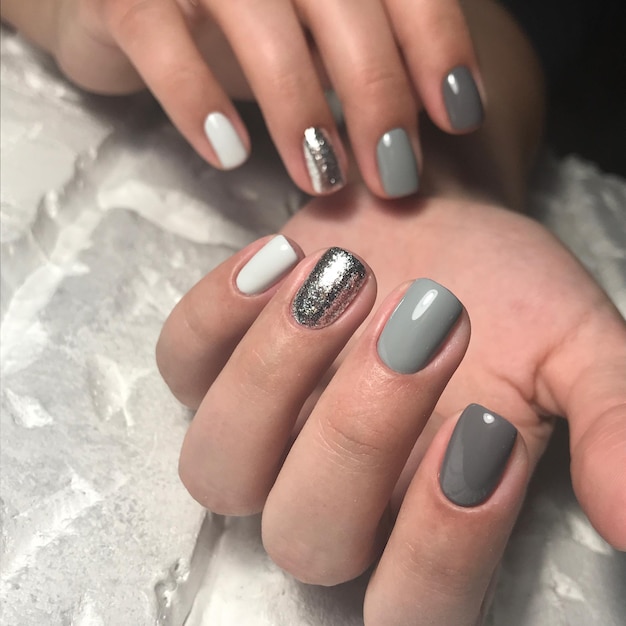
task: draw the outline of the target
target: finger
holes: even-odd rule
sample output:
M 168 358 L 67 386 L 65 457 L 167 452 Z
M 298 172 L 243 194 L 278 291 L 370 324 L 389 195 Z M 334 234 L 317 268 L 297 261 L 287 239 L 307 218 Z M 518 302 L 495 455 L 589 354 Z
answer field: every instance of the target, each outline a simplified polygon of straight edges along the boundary
M 417 108 L 413 92 L 383 7 L 377 0 L 361 0 L 327 3 L 322 11 L 314 0 L 298 0 L 298 5 L 305 22 L 311 30 L 333 85 L 341 101 L 352 146 L 365 182 L 374 193 L 383 197 L 400 197 L 415 193 L 419 185 L 418 159 Z
M 304 33 L 291 3 L 287 0 L 241 0 L 237 2 L 221 2 L 217 0 L 206 0 L 207 5 L 229 40 L 263 112 L 269 130 L 286 167 L 295 183 L 310 194 L 322 194 L 334 192 L 344 186 L 347 159 L 311 57 Z
M 239 344 L 202 402 L 184 440 L 180 462 L 180 475 L 191 495 L 210 510 L 223 514 L 242 515 L 260 511 L 274 481 L 296 419 L 304 403 L 351 336 L 369 312 L 375 299 L 375 279 L 361 261 L 345 250 L 333 247 L 323 254 L 307 258 L 288 276 Z M 227 308 L 238 307 L 239 299 L 234 293 L 229 301 L 221 304 Z
M 258 240 L 220 265 L 201 280 L 181 299 L 165 322 L 156 347 L 157 363 L 161 374 L 175 396 L 184 404 L 192 408 L 197 408 L 209 387 L 215 379 L 237 344 L 275 292 L 281 280 L 304 255 L 298 245 L 283 236 L 279 235 Z
M 523 441 L 511 423 L 478 405 L 470 405 L 458 420 L 448 420 L 436 435 L 410 486 L 384 552 L 367 589 L 364 608 L 365 625 L 414 626 L 423 620 L 434 626 L 473 626 L 477 624 L 488 588 L 501 557 L 522 503 L 528 476 L 528 459 Z
M 582 324 L 574 329 L 550 354 L 541 370 L 541 377 L 553 399 L 553 413 L 566 416 L 569 422 L 572 478 L 576 495 L 593 525 L 603 537 L 617 549 L 626 551 L 626 325 L 619 314 L 601 295 L 587 315 L 581 316 Z
M 469 321 L 459 301 L 447 289 L 429 279 L 420 279 L 396 292 L 387 300 L 355 348 L 350 352 L 320 399 L 291 450 L 268 499 L 263 516 L 263 540 L 268 553 L 278 564 L 301 580 L 318 584 L 337 584 L 361 574 L 379 552 L 385 529 L 381 524 L 395 484 L 415 442 L 446 384 L 462 358 L 469 340 Z M 401 303 L 393 310 L 404 293 Z
M 386 0 L 391 21 L 414 83 L 424 106 L 433 122 L 446 131 L 454 133 L 469 132 L 479 127 L 484 119 L 482 83 L 478 64 L 468 28 L 458 0 Z
M 172 121 L 199 154 L 217 168 L 230 169 L 240 166 L 247 158 L 250 150 L 248 133 L 236 110 L 204 61 L 193 40 L 181 11 L 172 0 L 118 0 L 103 4 L 114 39 L 136 68 L 148 87 L 159 101 Z

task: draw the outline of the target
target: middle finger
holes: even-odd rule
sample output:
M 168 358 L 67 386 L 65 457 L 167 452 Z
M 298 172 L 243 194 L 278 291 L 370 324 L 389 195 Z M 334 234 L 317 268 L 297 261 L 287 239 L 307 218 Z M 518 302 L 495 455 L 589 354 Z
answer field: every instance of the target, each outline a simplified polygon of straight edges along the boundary
M 357 576 L 369 566 L 379 550 L 386 530 L 384 524 L 385 511 L 395 485 L 413 446 L 451 376 L 463 357 L 469 340 L 469 320 L 460 302 L 451 292 L 430 279 L 419 279 L 412 284 L 387 321 L 402 292 L 398 289 L 385 303 L 354 349 L 346 358 L 317 404 L 290 452 L 266 503 L 263 519 L 263 535 L 265 547 L 276 562 L 300 579 L 317 584 L 337 584 Z

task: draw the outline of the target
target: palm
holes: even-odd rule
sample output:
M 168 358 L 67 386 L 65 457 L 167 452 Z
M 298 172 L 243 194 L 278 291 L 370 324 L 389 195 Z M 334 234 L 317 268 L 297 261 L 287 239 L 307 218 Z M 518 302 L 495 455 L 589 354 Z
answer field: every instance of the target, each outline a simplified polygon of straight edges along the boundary
M 625 542 L 624 527 L 613 513 L 607 523 L 603 505 L 597 504 L 587 485 L 600 479 L 576 475 L 577 465 L 600 472 L 598 465 L 623 464 L 626 437 L 617 431 L 613 454 L 596 464 L 593 459 L 604 455 L 599 445 L 606 445 L 606 429 L 624 423 L 623 384 L 618 388 L 609 381 L 625 380 L 626 338 L 623 322 L 601 290 L 571 255 L 540 225 L 520 215 L 482 203 L 439 199 L 409 200 L 392 208 L 355 190 L 348 191 L 329 201 L 313 202 L 287 224 L 284 231 L 302 244 L 306 252 L 332 244 L 346 247 L 360 254 L 371 266 L 378 279 L 380 299 L 401 282 L 421 276 L 430 277 L 451 288 L 465 305 L 472 321 L 472 337 L 467 355 L 440 401 L 437 411 L 446 417 L 477 401 L 509 417 L 521 430 L 534 462 L 540 457 L 551 431 L 551 421 L 542 418 L 552 415 L 567 415 L 572 423 L 572 445 L 582 443 L 573 468 L 578 494 L 595 524 L 616 543 Z M 626 512 L 625 487 L 613 483 L 612 497 Z M 596 397 L 600 385 L 605 385 L 601 408 Z M 582 376 L 585 383 L 582 392 L 576 387 Z

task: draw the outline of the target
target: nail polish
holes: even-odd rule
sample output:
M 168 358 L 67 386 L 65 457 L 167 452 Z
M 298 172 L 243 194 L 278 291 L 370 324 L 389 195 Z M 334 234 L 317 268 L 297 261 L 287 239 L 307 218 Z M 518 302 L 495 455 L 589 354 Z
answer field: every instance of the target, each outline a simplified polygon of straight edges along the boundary
M 285 275 L 298 262 L 298 255 L 285 237 L 281 235 L 277 235 L 264 245 L 242 268 L 236 278 L 236 286 L 244 295 L 255 295 L 263 292 Z
M 384 134 L 377 144 L 377 161 L 381 180 L 384 191 L 390 197 L 400 197 L 409 195 L 418 191 L 419 181 L 417 163 L 408 134 L 401 128 L 396 128 Z
M 292 313 L 295 320 L 301 325 L 315 329 L 326 327 L 338 319 L 356 297 L 367 279 L 367 270 L 360 260 L 349 252 L 340 248 L 334 247 L 326 251 L 317 263 L 297 293 L 292 304 Z
M 455 427 L 446 451 L 439 479 L 441 488 L 444 494 L 451 502 L 464 507 L 473 507 L 485 502 L 495 490 L 501 478 L 513 449 L 517 435 L 517 430 L 512 424 L 502 417 L 477 404 L 472 404 L 465 409 Z
M 443 95 L 451 126 L 456 130 L 461 131 L 479 127 L 483 122 L 484 113 L 480 95 L 470 70 L 464 66 L 457 66 L 443 79 Z
M 378 340 L 377 349 L 381 360 L 394 371 L 404 374 L 412 374 L 424 368 L 435 355 L 460 317 L 463 308 L 461 303 L 448 289 L 429 279 L 422 278 L 413 282 L 387 322 Z
M 241 165 L 247 158 L 248 154 L 244 145 L 231 122 L 226 116 L 218 112 L 214 112 L 209 114 L 206 118 L 204 126 L 205 133 L 215 152 L 223 169 L 228 169 L 236 168 Z
M 339 189 L 344 186 L 345 180 L 337 157 L 327 134 L 322 128 L 311 127 L 304 130 L 303 149 L 307 167 L 313 188 L 317 194 L 328 193 Z

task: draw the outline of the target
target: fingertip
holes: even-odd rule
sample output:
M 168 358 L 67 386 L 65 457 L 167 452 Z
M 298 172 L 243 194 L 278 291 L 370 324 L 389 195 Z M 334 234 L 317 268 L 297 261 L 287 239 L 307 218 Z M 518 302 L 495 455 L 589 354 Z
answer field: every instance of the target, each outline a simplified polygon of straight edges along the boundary
M 446 131 L 458 134 L 465 134 L 476 130 L 482 126 L 484 119 L 484 111 L 483 98 L 478 86 L 480 81 L 476 79 L 475 74 L 467 65 L 458 65 L 450 70 L 443 78 L 441 88 L 446 115 L 446 119 L 438 122 Z
M 248 136 L 244 126 L 239 119 L 235 125 L 230 118 L 220 111 L 213 111 L 206 116 L 203 127 L 206 137 L 209 142 L 216 159 L 211 159 L 212 164 L 224 170 L 234 169 L 240 166 L 248 159 L 250 152 L 250 144 Z
M 404 128 L 398 127 L 383 133 L 376 146 L 376 162 L 379 176 L 371 176 L 375 179 L 369 185 L 371 191 L 381 197 L 391 199 L 407 197 L 416 193 L 420 185 L 420 169 L 421 155 L 419 142 L 415 132 L 407 132 Z
M 302 149 L 309 180 L 303 186 L 304 191 L 317 195 L 328 195 L 336 192 L 345 186 L 348 159 L 344 148 L 336 129 L 329 131 L 323 127 L 311 126 L 304 130 L 302 142 Z
M 520 496 L 527 481 L 528 473 L 528 455 L 524 441 L 513 424 L 502 416 L 478 404 L 470 404 L 461 414 L 449 436 L 441 462 L 438 477 L 439 487 L 442 496 L 455 506 L 471 509 L 485 505 L 489 508 L 501 509 L 495 514 L 499 517 L 507 512 L 500 505 L 510 498 L 521 500 Z
M 291 271 L 294 267 L 304 256 L 300 246 L 283 235 L 279 234 L 257 241 L 245 251 L 240 262 L 233 267 L 233 282 L 235 290 L 245 296 L 254 296 L 263 293 L 276 284 Z

